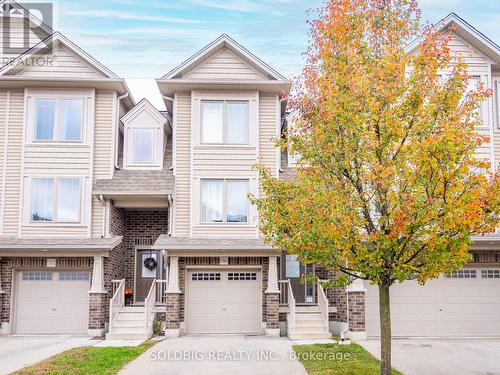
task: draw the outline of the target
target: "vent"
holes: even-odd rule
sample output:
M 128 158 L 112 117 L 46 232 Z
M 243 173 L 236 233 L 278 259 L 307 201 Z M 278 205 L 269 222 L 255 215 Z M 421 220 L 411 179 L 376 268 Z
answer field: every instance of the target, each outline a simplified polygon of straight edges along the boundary
M 134 242 L 135 246 L 151 246 L 154 244 L 155 240 L 155 238 L 153 237 L 137 237 L 139 238 L 134 238 Z

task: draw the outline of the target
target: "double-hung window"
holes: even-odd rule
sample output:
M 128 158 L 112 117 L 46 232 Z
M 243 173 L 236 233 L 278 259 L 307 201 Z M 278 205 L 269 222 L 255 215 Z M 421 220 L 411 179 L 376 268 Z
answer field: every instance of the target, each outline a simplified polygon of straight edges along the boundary
M 249 101 L 216 101 L 208 100 L 201 103 L 201 142 L 207 144 L 249 144 Z
M 248 206 L 249 180 L 202 180 L 201 185 L 201 223 L 248 223 Z
M 82 98 L 35 98 L 35 115 L 33 141 L 58 141 L 77 142 L 82 141 L 83 117 L 83 112 L 84 104 Z
M 70 178 L 33 178 L 32 181 L 31 221 L 36 222 L 80 222 L 81 183 L 80 179 Z

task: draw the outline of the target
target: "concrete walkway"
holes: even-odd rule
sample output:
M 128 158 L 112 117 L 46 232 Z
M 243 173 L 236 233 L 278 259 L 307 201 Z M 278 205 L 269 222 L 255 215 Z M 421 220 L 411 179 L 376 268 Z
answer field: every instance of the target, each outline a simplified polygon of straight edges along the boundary
M 184 374 L 188 375 L 199 374 L 208 375 L 212 374 L 265 375 L 283 374 L 290 375 L 308 375 L 299 361 L 291 359 L 292 343 L 288 338 L 268 338 L 260 336 L 184 336 L 177 339 L 168 339 L 159 343 L 125 367 L 120 373 L 133 375 L 142 374 L 152 375 L 156 374 L 179 375 Z
M 394 367 L 406 375 L 500 375 L 500 339 L 397 339 L 392 341 L 392 363 Z M 380 358 L 380 340 L 369 340 L 357 342 L 377 358 Z
M 2 336 L 0 339 L 0 375 L 9 374 L 26 366 L 31 365 L 64 351 L 77 347 L 95 345 L 100 340 L 93 340 L 87 336 Z

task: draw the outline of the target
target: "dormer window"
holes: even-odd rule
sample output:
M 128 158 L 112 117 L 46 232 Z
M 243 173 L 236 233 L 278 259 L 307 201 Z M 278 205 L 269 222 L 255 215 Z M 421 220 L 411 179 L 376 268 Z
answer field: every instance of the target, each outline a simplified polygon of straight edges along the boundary
M 121 119 L 124 125 L 124 169 L 163 169 L 164 148 L 167 136 L 165 126 L 168 120 L 146 100 L 144 99 L 139 103 Z

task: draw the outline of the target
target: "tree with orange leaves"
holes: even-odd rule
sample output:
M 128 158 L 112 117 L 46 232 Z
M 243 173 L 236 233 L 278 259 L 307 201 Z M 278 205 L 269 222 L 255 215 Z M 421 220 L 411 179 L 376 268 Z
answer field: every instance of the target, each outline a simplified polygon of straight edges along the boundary
M 391 374 L 391 343 L 390 288 L 396 283 L 415 278 L 421 284 L 444 273 L 461 268 L 472 258 L 469 252 L 472 235 L 493 232 L 498 224 L 500 188 L 498 175 L 483 172 L 490 167 L 489 162 L 476 157 L 476 148 L 490 140 L 474 130 L 480 121 L 477 109 L 492 93 L 483 86 L 468 90 L 467 66 L 449 51 L 452 34 L 429 27 L 422 28 L 417 0 L 328 0 L 310 23 L 310 42 L 307 62 L 292 101 L 300 119 L 281 145 L 300 155 L 296 179 L 292 181 L 277 180 L 265 167 L 257 165 L 265 197 L 252 199 L 260 213 L 260 228 L 269 243 L 299 257 L 303 262 L 321 265 L 337 273 L 336 284 L 346 284 L 358 277 L 378 286 L 379 294 L 381 337 L 381 374 Z M 406 46 L 419 35 L 423 35 L 417 54 L 407 54 Z

